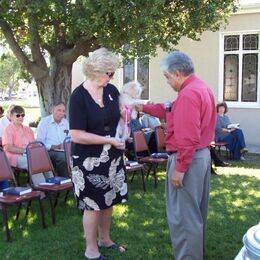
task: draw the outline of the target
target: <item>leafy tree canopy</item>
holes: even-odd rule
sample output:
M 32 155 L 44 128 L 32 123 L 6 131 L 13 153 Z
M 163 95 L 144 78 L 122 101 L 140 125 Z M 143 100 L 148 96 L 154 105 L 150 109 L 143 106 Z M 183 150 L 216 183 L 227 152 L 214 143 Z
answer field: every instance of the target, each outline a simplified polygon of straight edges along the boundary
M 35 78 L 43 103 L 48 98 L 53 99 L 62 80 L 66 87 L 70 84 L 71 65 L 78 57 L 103 46 L 129 57 L 151 55 L 155 54 L 158 45 L 167 51 L 177 44 L 182 36 L 186 36 L 192 39 L 197 39 L 202 32 L 206 30 L 216 31 L 222 23 L 227 20 L 229 14 L 234 11 L 236 0 L 195 0 L 191 1 L 183 0 L 176 0 L 172 1 L 166 0 L 101 0 L 0 0 L 0 31 L 3 39 L 7 42 L 17 58 Z M 52 95 L 46 90 L 51 88 L 54 90 Z M 121 46 L 132 46 L 126 50 Z M 67 65 L 67 71 L 63 70 Z

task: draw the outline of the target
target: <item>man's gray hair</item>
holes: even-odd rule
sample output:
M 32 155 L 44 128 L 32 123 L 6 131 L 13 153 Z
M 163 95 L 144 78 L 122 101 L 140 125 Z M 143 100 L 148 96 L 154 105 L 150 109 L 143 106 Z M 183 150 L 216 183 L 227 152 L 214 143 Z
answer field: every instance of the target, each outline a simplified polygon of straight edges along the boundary
M 194 66 L 192 61 L 190 57 L 184 53 L 183 53 L 179 51 L 176 51 L 169 53 L 162 61 L 160 66 L 162 71 L 167 72 L 172 74 L 173 73 L 177 71 L 179 71 L 185 76 L 187 76 L 193 73 L 194 73 Z

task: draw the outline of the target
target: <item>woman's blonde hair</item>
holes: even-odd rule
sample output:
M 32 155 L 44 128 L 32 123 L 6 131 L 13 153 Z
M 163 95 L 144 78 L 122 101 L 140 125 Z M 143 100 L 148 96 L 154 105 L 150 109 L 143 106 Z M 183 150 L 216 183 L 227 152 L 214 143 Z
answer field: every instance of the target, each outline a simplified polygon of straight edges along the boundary
M 89 54 L 89 55 L 83 62 L 83 72 L 85 76 L 89 79 L 95 79 L 104 74 L 107 72 L 115 72 L 115 71 L 119 66 L 120 62 L 119 61 L 119 57 L 114 53 L 110 51 L 105 48 L 100 48 Z

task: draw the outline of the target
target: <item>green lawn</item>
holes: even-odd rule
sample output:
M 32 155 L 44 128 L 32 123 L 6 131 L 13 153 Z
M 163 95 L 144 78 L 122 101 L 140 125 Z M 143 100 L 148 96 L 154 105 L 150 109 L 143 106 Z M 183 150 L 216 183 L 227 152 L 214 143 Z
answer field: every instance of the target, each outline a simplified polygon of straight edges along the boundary
M 211 177 L 211 197 L 208 220 L 207 243 L 207 259 L 234 259 L 242 246 L 242 237 L 250 227 L 257 224 L 260 219 L 260 155 L 248 154 L 246 162 L 232 163 L 231 167 L 217 168 L 218 176 Z M 158 188 L 154 189 L 152 178 L 147 181 L 147 193 L 142 192 L 141 179 L 137 175 L 132 183 L 129 183 L 129 200 L 127 204 L 115 207 L 112 231 L 112 236 L 114 240 L 127 246 L 129 250 L 123 255 L 107 250 L 101 251 L 111 259 L 160 259 L 164 260 L 173 259 L 172 254 L 168 229 L 166 221 L 164 187 L 165 173 L 161 169 Z M 5 235 L 1 215 L 0 222 L 0 245 L 1 259 L 84 259 L 84 242 L 80 211 L 75 208 L 73 196 L 66 202 L 60 201 L 57 208 L 57 226 L 51 225 L 50 210 L 48 201 L 44 201 L 48 229 L 42 230 L 38 212 L 38 204 L 34 203 L 28 220 L 22 215 L 18 221 L 14 221 L 16 211 L 12 210 L 9 212 L 12 243 L 5 242 Z

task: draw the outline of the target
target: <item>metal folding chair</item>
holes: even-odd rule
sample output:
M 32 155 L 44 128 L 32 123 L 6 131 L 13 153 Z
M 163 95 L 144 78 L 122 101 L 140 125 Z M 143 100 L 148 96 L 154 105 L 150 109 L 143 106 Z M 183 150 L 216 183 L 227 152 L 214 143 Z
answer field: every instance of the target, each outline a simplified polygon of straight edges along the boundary
M 47 227 L 46 226 L 44 215 L 44 212 L 42 204 L 41 199 L 40 200 L 42 193 L 39 191 L 32 191 L 23 195 L 4 195 L 0 196 L 0 208 L 3 212 L 3 216 L 4 222 L 6 229 L 6 237 L 7 241 L 10 241 L 10 229 L 8 223 L 8 217 L 7 210 L 8 206 L 12 206 L 16 205 L 19 207 L 17 208 L 16 221 L 19 217 L 20 209 L 23 204 L 27 202 L 26 216 L 27 216 L 31 207 L 31 204 L 33 200 L 38 200 L 39 204 L 42 222 L 43 228 Z M 8 180 L 9 182 L 14 184 L 14 186 L 18 186 L 14 175 L 8 160 L 2 148 L 0 148 L 0 163 L 1 167 L 0 172 L 0 181 Z

